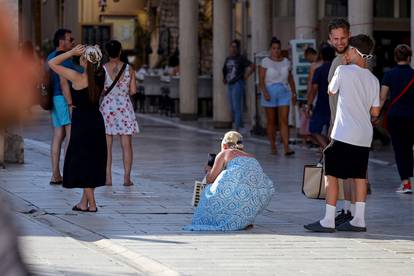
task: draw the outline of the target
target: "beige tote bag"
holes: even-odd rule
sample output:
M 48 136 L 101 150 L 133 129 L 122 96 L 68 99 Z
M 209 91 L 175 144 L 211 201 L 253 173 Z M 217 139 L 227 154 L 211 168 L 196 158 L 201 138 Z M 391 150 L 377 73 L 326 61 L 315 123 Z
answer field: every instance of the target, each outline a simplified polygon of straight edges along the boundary
M 305 165 L 303 175 L 302 192 L 307 198 L 314 199 L 325 199 L 326 194 L 325 185 L 325 179 L 323 170 L 323 166 L 320 162 L 316 165 Z M 338 200 L 343 200 L 344 198 L 343 185 L 343 181 L 339 178 L 338 196 Z

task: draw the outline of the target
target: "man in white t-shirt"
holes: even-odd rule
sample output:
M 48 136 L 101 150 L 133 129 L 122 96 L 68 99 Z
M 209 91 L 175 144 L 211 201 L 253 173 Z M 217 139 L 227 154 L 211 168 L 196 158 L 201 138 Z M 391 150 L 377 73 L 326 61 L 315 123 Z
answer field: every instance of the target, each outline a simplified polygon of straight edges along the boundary
M 378 116 L 380 111 L 379 92 L 379 81 L 367 68 L 367 60 L 371 59 L 374 44 L 371 38 L 365 35 L 357 35 L 349 39 L 349 47 L 344 57 L 349 61 L 350 65 L 342 65 L 337 68 L 328 88 L 330 96 L 338 94 L 337 112 L 331 135 L 332 141 L 324 151 L 324 165 L 326 188 L 326 209 L 325 216 L 322 220 L 303 226 L 309 230 L 315 232 L 353 231 L 366 232 L 365 215 L 365 204 L 367 191 L 366 176 L 370 146 L 372 141 L 373 131 L 371 116 Z M 353 178 L 356 186 L 356 194 L 355 213 L 353 219 L 335 227 L 335 216 L 338 188 L 338 178 L 343 179 Z

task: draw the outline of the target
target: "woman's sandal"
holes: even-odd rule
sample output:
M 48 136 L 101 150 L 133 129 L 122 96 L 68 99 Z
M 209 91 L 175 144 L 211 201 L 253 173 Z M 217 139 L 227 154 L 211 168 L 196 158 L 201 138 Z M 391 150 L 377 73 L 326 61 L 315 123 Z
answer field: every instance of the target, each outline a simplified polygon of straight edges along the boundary
M 52 185 L 59 185 L 63 184 L 63 179 L 57 180 L 57 181 L 54 179 L 55 180 L 51 180 L 49 184 Z
M 287 152 L 285 152 L 285 156 L 290 156 L 296 153 L 294 152 L 296 151 L 291 150 Z
M 88 209 L 82 209 L 77 206 L 77 204 L 75 206 L 74 205 L 72 209 L 73 211 L 82 212 L 88 212 Z
M 245 230 L 249 230 L 253 228 L 255 226 L 252 224 L 247 225 L 244 229 Z
M 97 206 L 95 210 L 91 210 L 89 207 L 86 211 L 88 212 L 92 212 L 96 213 L 98 210 Z
M 134 184 L 132 181 L 128 183 L 124 183 L 123 186 L 133 186 Z

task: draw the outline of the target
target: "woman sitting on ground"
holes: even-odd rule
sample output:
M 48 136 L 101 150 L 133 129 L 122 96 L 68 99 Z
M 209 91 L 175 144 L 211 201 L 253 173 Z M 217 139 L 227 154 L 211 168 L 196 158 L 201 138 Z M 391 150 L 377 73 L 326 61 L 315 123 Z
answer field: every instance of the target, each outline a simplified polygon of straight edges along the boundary
M 213 167 L 207 167 L 208 172 L 206 177 L 207 183 L 213 183 L 205 188 L 203 192 L 198 206 L 194 214 L 191 225 L 186 226 L 184 229 L 194 231 L 226 231 L 241 230 L 253 224 L 255 218 L 268 204 L 274 191 L 273 183 L 264 173 L 257 160 L 250 154 L 244 151 L 242 136 L 237 132 L 231 131 L 225 134 L 221 144 L 221 151 L 217 156 L 215 161 Z

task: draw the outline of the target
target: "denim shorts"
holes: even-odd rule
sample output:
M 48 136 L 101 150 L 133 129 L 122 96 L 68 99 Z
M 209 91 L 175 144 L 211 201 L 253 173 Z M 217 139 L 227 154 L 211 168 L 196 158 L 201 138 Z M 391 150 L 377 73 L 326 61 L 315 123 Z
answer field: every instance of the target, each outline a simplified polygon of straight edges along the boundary
M 53 126 L 56 127 L 63 127 L 63 126 L 71 124 L 70 114 L 68 105 L 63 95 L 59 95 L 57 96 L 53 96 L 53 108 L 51 112 L 52 122 Z
M 266 107 L 271 107 L 288 106 L 290 105 L 291 97 L 291 93 L 287 88 L 285 84 L 281 83 L 274 83 L 276 84 L 267 85 L 267 90 L 270 96 L 270 100 L 266 101 L 264 98 L 263 93 L 261 95 L 261 106 Z

